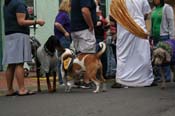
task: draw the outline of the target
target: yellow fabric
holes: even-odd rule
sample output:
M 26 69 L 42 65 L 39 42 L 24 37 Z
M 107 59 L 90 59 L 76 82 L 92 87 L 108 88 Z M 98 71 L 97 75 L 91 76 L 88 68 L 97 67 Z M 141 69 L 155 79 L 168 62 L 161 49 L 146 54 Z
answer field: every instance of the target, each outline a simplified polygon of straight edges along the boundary
M 73 77 L 69 76 L 67 76 L 67 80 L 69 81 L 73 80 Z
M 65 70 L 67 70 L 68 69 L 71 62 L 72 58 L 69 57 L 63 61 L 63 65 Z
M 125 3 L 125 0 L 112 0 L 110 7 L 110 11 L 111 15 L 117 22 L 118 23 L 121 25 L 130 32 L 135 35 L 143 39 L 147 39 L 148 35 L 149 34 L 145 32 L 133 19 L 130 15 L 127 9 L 127 7 Z

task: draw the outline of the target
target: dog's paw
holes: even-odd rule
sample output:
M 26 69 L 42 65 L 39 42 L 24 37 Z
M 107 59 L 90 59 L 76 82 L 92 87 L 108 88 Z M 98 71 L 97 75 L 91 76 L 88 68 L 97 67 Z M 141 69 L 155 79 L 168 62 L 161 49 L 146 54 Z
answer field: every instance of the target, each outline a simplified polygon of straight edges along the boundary
M 41 92 L 41 89 L 38 89 L 37 92 Z
M 163 82 L 162 81 L 161 88 L 163 91 L 166 87 L 166 84 Z
M 71 89 L 70 88 L 66 88 L 65 91 L 67 93 L 71 92 Z
M 93 93 L 99 93 L 101 91 L 94 90 Z
M 72 91 L 68 90 L 65 90 L 66 93 L 70 93 Z
M 56 89 L 53 89 L 53 92 L 56 92 Z
M 67 88 L 66 90 L 65 88 L 65 92 L 68 92 Z
M 48 91 L 49 93 L 53 93 L 56 92 L 56 89 L 49 89 Z
M 165 86 L 161 86 L 161 89 L 164 90 L 165 88 Z
M 107 89 L 103 89 L 105 90 L 101 90 L 101 92 L 107 92 Z

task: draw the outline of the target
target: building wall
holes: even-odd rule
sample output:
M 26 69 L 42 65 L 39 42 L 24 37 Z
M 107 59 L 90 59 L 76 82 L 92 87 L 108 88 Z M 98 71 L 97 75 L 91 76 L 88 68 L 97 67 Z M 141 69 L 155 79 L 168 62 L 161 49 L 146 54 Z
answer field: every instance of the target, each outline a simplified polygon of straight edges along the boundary
M 58 7 L 59 3 L 59 0 L 36 0 L 36 3 L 37 7 L 36 5 L 37 17 L 39 19 L 44 19 L 46 23 L 45 24 L 43 27 L 37 26 L 36 34 L 36 38 L 38 38 L 41 43 L 44 43 L 51 34 L 54 34 L 53 30 L 54 26 L 53 28 L 55 17 L 57 14 L 59 6 Z M 3 27 L 2 7 L 4 3 L 4 0 L 0 0 L 1 10 L 0 19 L 1 23 L 0 24 L 0 34 L 1 34 L 5 33 L 4 32 L 4 31 L 1 27 Z M 33 35 L 33 28 L 30 29 L 31 35 Z M 0 35 L 1 38 L 3 37 Z M 1 39 L 0 39 L 1 42 L 2 39 Z
M 111 0 L 106 0 L 106 16 L 110 15 L 109 14 L 110 6 Z
M 2 53 L 3 43 L 3 38 L 4 36 L 3 31 L 4 33 L 3 28 L 3 19 L 2 21 L 3 18 L 2 13 L 3 15 L 2 11 L 2 7 L 4 2 L 4 0 L 0 0 L 0 71 L 4 70 L 3 69 L 2 62 L 2 57 L 3 51 Z
M 46 23 L 45 24 L 43 27 L 37 26 L 38 27 L 36 31 L 36 37 L 42 44 L 45 43 L 45 42 L 48 38 L 50 35 L 54 34 L 53 27 L 54 29 L 54 23 L 55 17 L 57 14 L 58 10 L 59 0 L 36 0 L 36 4 L 37 18 L 40 19 L 40 18 L 44 20 L 45 20 Z M 33 35 L 33 30 L 31 27 L 31 35 Z

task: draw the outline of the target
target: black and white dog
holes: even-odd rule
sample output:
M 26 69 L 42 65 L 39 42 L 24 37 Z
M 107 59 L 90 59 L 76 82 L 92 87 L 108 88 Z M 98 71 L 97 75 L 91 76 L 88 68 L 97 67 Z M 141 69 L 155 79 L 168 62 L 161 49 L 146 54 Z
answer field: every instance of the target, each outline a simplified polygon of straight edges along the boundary
M 56 90 L 56 76 L 58 69 L 58 53 L 56 52 L 62 53 L 66 50 L 64 49 L 56 38 L 56 37 L 52 35 L 52 36 L 49 37 L 45 44 L 40 46 L 37 50 L 36 59 L 37 75 L 37 89 L 39 93 L 41 91 L 40 82 L 40 76 L 41 74 L 39 73 L 44 73 L 46 77 L 47 82 L 48 92 L 55 92 Z M 53 75 L 53 88 L 51 85 L 49 77 L 51 77 L 49 76 Z

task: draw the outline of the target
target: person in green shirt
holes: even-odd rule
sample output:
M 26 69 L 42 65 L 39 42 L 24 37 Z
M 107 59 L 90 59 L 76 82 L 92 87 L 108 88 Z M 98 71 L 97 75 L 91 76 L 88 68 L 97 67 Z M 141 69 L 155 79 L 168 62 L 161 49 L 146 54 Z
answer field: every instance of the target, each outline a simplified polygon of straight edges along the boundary
M 158 45 L 156 44 L 160 41 L 164 41 L 168 39 L 175 39 L 175 33 L 174 16 L 174 12 L 172 7 L 164 2 L 164 0 L 153 0 L 154 6 L 155 6 L 152 11 L 151 16 L 151 35 L 154 39 L 154 45 Z
M 174 13 L 173 8 L 169 5 L 165 3 L 165 0 L 153 0 L 154 7 L 151 14 L 151 36 L 153 39 L 154 46 L 157 46 L 158 42 L 163 41 L 165 41 L 169 39 L 175 39 L 175 32 L 174 17 Z M 171 79 L 170 66 L 164 66 L 166 73 L 165 72 L 166 80 L 166 81 L 170 81 Z M 159 74 L 157 78 L 159 79 Z

